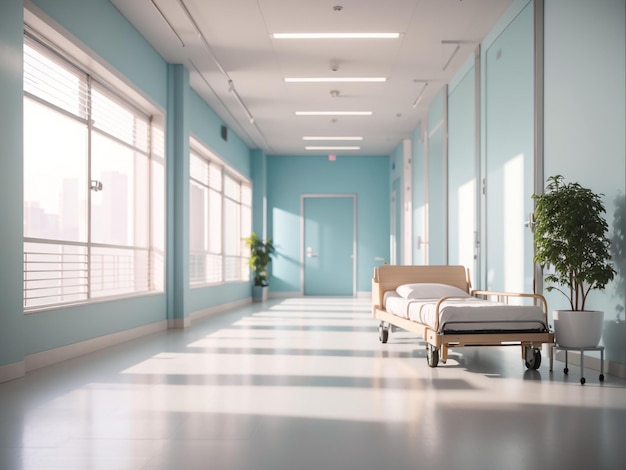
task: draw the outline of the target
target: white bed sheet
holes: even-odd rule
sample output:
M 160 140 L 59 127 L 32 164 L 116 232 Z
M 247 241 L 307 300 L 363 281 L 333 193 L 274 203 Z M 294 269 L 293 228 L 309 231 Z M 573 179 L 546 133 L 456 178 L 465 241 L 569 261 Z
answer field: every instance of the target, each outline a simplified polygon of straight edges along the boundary
M 439 332 L 454 331 L 496 331 L 500 332 L 513 331 L 540 331 L 547 330 L 544 311 L 538 306 L 505 304 L 493 301 L 479 299 L 475 297 L 449 299 L 444 301 L 440 310 L 440 317 Z M 436 306 L 439 299 L 407 299 L 401 296 L 394 291 L 384 293 L 385 310 L 406 319 L 425 324 L 434 329 L 436 328 Z

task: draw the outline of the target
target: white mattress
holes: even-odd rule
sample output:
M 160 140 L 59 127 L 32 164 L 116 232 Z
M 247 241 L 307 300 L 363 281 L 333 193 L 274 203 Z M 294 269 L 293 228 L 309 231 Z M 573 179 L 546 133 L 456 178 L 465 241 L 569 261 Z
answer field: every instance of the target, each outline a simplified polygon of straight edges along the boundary
M 441 306 L 439 332 L 469 332 L 546 331 L 547 327 L 543 310 L 538 306 L 514 305 L 480 299 L 472 297 L 445 300 Z M 407 299 L 399 295 L 394 291 L 384 293 L 384 302 L 386 311 L 407 319 L 420 323 L 425 324 L 434 329 L 436 325 L 436 306 L 439 299 Z

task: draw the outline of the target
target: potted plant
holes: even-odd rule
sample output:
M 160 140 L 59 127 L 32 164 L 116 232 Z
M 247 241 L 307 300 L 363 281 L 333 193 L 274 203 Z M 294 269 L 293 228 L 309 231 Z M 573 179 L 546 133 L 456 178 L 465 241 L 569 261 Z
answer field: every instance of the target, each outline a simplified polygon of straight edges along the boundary
M 570 310 L 555 310 L 553 314 L 556 341 L 561 347 L 580 348 L 596 348 L 602 335 L 603 312 L 586 310 L 586 301 L 589 293 L 594 289 L 603 290 L 616 274 L 611 263 L 610 242 L 606 235 L 608 225 L 603 215 L 606 211 L 601 196 L 577 183 L 564 183 L 561 174 L 549 178 L 544 194 L 532 196 L 536 203 L 534 214 L 534 239 L 535 249 L 534 260 L 543 268 L 549 268 L 549 273 L 545 278 L 548 293 L 555 289 L 569 300 Z
M 267 271 L 267 267 L 271 261 L 271 257 L 275 250 L 271 238 L 264 240 L 260 239 L 256 233 L 252 232 L 250 236 L 244 239 L 245 244 L 250 250 L 250 256 L 248 262 L 253 271 L 253 301 L 261 301 L 267 299 L 267 287 L 269 284 L 269 275 Z

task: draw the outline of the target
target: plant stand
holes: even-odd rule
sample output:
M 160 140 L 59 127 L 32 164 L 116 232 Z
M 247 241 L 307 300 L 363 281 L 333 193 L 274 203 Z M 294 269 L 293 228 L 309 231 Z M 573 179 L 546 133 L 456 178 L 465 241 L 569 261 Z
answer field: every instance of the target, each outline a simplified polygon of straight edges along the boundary
M 583 374 L 584 368 L 584 353 L 587 351 L 600 351 L 601 359 L 601 369 L 599 377 L 600 382 L 604 382 L 604 347 L 602 346 L 583 348 L 563 347 L 557 344 L 551 345 L 550 358 L 550 371 L 553 371 L 553 362 L 554 350 L 561 350 L 565 351 L 565 364 L 564 373 L 568 374 L 569 370 L 568 365 L 568 351 L 576 351 L 580 352 L 580 381 L 581 385 L 585 385 L 586 380 Z

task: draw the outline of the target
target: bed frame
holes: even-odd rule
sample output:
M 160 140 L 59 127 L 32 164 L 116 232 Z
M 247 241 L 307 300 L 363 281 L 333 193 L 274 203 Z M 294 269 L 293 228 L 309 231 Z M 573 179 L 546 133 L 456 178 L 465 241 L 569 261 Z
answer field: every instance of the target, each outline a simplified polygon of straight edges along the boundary
M 538 294 L 511 293 L 476 290 L 472 291 L 468 270 L 462 266 L 439 265 L 435 266 L 408 266 L 385 265 L 374 268 L 372 283 L 372 316 L 379 320 L 379 340 L 385 344 L 388 338 L 390 327 L 394 326 L 417 334 L 423 338 L 426 343 L 428 365 L 435 368 L 440 360 L 446 364 L 449 349 L 470 346 L 490 346 L 521 345 L 523 359 L 527 368 L 538 369 L 541 362 L 541 346 L 545 344 L 554 345 L 554 335 L 553 331 L 539 332 L 522 332 L 450 333 L 440 332 L 424 324 L 403 318 L 385 311 L 383 300 L 385 291 L 395 290 L 398 286 L 408 283 L 438 283 L 451 285 L 477 297 L 507 303 L 511 297 L 523 297 L 530 298 L 534 304 L 542 307 L 547 325 L 548 315 L 546 299 Z

